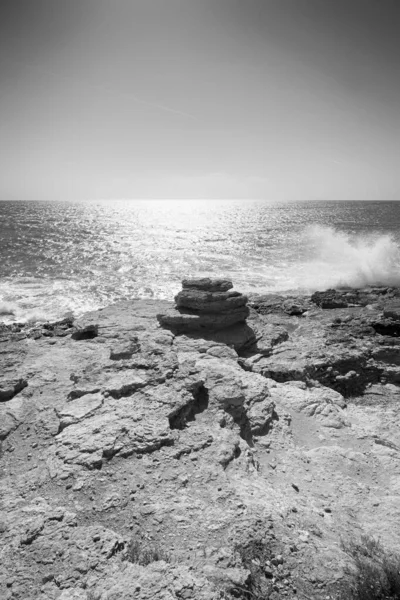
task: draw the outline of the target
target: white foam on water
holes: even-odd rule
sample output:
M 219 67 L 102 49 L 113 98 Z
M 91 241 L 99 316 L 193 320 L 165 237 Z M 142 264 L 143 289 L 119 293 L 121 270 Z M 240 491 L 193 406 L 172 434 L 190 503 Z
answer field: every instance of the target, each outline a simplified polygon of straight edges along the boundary
M 10 317 L 15 315 L 17 310 L 17 306 L 13 303 L 0 301 L 0 315 L 1 317 L 6 316 Z
M 332 227 L 324 226 L 312 226 L 306 229 L 304 239 L 304 249 L 308 257 L 303 263 L 296 267 L 301 270 L 302 278 L 297 277 L 296 287 L 301 287 L 301 278 L 304 286 L 314 289 L 321 289 L 340 286 L 361 287 L 369 285 L 381 285 L 396 286 L 400 285 L 400 248 L 393 236 L 387 234 L 383 235 L 375 234 L 351 234 L 339 231 Z
M 7 323 L 18 322 L 24 322 L 53 321 L 63 317 L 71 312 L 77 315 L 101 307 L 89 293 L 82 291 L 80 282 L 66 279 L 55 280 L 40 278 L 8 278 L 2 281 L 0 299 L 0 321 Z
M 21 315 L 21 319 L 19 319 L 19 322 L 22 322 L 30 324 L 41 323 L 48 321 L 48 315 L 39 309 L 34 309 L 36 310 L 29 311 Z

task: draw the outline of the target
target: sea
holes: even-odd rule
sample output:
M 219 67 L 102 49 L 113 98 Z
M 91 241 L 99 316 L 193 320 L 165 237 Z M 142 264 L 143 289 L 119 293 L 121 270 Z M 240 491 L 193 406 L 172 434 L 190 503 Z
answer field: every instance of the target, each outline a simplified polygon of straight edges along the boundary
M 318 201 L 300 202 L 175 200 L 118 200 L 73 202 L 0 201 L 0 322 L 54 320 L 72 314 L 76 316 L 124 299 L 141 298 L 172 299 L 180 288 L 181 279 L 191 277 L 225 277 L 233 280 L 235 289 L 248 293 L 307 293 L 332 287 L 377 285 L 400 286 L 400 202 L 344 202 Z

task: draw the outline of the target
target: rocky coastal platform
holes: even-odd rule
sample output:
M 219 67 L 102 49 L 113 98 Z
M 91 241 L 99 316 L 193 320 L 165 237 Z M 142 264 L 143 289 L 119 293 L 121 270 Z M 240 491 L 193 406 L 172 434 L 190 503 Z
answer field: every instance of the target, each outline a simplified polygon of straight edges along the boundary
M 34 325 L 0 325 L 0 598 L 6 600 L 134 600 L 299 598 L 320 600 L 351 598 L 358 566 L 346 548 L 351 542 L 372 547 L 376 539 L 388 553 L 400 551 L 400 289 L 384 287 L 320 291 L 311 296 L 245 295 L 232 290 L 229 280 L 185 280 L 174 302 L 147 300 L 122 302 L 77 319 Z

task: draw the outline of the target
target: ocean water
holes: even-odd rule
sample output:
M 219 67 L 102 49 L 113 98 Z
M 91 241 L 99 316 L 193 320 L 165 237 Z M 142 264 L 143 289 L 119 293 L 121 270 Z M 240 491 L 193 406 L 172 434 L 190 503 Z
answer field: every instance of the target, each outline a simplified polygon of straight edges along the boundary
M 194 276 L 228 277 L 232 279 L 236 288 L 244 292 L 309 292 L 344 285 L 356 287 L 371 284 L 400 285 L 400 202 L 324 202 L 274 203 L 259 201 L 182 201 L 46 202 L 0 202 L 0 320 L 56 319 L 71 312 L 77 315 L 122 299 L 140 297 L 173 299 L 183 278 Z

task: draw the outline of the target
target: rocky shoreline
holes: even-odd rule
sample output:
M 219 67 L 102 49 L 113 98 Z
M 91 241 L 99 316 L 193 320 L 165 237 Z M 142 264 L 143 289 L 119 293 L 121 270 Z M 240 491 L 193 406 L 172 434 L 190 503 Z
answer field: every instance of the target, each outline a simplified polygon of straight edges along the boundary
M 346 540 L 378 539 L 388 552 L 400 551 L 400 289 L 384 287 L 324 291 L 309 296 L 245 295 L 233 290 L 229 280 L 185 280 L 175 302 L 137 299 L 56 323 L 0 325 L 0 598 L 7 600 L 85 600 L 267 598 L 348 599 L 356 571 L 354 559 L 346 550 Z

